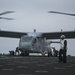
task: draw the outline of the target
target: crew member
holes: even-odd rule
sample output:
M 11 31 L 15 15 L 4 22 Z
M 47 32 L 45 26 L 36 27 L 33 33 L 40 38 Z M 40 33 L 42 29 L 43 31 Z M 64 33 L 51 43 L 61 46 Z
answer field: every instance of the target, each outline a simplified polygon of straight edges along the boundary
M 67 40 L 65 40 L 65 36 L 63 35 L 61 35 L 60 40 L 60 44 L 59 57 L 59 62 L 67 63 L 65 62 L 67 62 L 66 58 L 67 46 Z

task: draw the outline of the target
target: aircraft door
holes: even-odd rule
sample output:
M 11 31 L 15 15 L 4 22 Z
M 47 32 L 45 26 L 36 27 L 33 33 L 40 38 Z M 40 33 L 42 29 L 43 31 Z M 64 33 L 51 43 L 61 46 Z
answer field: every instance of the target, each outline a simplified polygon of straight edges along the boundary
M 33 38 L 32 43 L 33 50 L 35 50 L 35 52 L 38 48 L 38 41 L 37 37 L 35 38 Z

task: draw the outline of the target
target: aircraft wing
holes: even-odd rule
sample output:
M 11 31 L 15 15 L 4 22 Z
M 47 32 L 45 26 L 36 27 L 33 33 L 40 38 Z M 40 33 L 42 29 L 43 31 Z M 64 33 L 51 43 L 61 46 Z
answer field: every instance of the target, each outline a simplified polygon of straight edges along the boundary
M 43 33 L 43 37 L 46 37 L 46 39 L 60 39 L 61 34 L 62 35 L 65 35 L 66 39 L 75 39 L 75 31 L 62 31 L 60 32 L 53 32 Z
M 6 31 L 0 30 L 0 37 L 4 37 L 15 38 L 19 38 L 24 35 L 28 35 L 26 34 L 28 33 L 18 32 Z
M 60 32 L 50 32 L 42 33 L 43 37 L 46 37 L 46 39 L 60 39 L 61 34 L 62 35 L 65 35 L 67 39 L 73 39 L 74 38 L 75 40 L 75 31 L 62 31 Z M 21 32 L 6 31 L 0 30 L 0 37 L 4 37 L 15 38 L 19 38 L 24 35 L 27 35 L 27 33 Z

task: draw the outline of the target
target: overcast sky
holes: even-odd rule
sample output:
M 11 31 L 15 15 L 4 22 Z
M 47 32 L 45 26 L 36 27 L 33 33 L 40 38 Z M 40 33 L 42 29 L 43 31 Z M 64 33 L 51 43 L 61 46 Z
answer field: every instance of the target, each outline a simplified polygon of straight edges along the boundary
M 61 31 L 62 28 L 64 32 L 65 31 L 74 31 L 75 29 L 75 17 L 73 16 L 64 15 L 56 14 L 48 13 L 48 11 L 58 11 L 68 13 L 75 13 L 75 0 L 0 0 L 0 13 L 6 11 L 15 11 L 15 13 L 7 14 L 6 14 L 1 17 L 7 17 L 16 19 L 14 20 L 1 20 L 0 18 L 0 29 L 3 30 L 11 31 L 24 32 L 33 32 L 33 29 L 36 29 L 38 33 L 39 32 L 50 32 Z M 19 39 L 8 38 L 0 37 L 0 52 L 2 53 L 6 53 L 10 50 L 16 50 L 14 49 L 18 46 L 19 42 Z M 74 48 L 75 43 L 75 39 L 71 40 L 73 39 L 69 39 L 68 42 L 68 54 L 74 55 L 75 57 L 75 46 Z M 55 46 L 57 50 L 58 48 L 59 50 L 59 45 L 52 44 L 51 46 Z

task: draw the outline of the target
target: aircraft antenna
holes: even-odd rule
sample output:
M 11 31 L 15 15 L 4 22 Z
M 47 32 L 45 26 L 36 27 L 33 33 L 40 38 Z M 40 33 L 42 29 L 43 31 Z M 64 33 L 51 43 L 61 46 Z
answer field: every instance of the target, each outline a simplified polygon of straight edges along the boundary
M 34 32 L 36 32 L 36 29 L 34 29 Z

